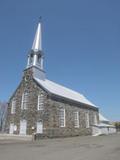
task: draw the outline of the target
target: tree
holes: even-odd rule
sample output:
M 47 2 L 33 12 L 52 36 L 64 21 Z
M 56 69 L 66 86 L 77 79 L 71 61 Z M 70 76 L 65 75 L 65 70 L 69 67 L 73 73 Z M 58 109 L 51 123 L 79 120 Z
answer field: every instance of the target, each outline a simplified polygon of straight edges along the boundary
M 115 126 L 117 131 L 119 132 L 120 130 L 120 122 L 115 122 Z
M 7 111 L 7 106 L 8 106 L 6 102 L 0 102 L 0 131 L 4 131 L 5 122 Z

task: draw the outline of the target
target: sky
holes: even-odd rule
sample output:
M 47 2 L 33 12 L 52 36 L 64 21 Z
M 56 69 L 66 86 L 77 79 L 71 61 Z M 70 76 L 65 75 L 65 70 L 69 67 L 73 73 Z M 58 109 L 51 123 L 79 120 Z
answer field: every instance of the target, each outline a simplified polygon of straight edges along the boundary
M 101 113 L 110 120 L 120 120 L 120 8 L 120 0 L 45 0 L 0 0 L 0 101 L 7 101 L 13 93 L 20 82 L 27 63 L 27 56 L 32 46 L 33 41 L 39 17 L 42 16 L 42 41 L 43 51 L 45 55 L 44 68 L 45 69 L 47 78 L 58 83 L 77 91 L 86 96 L 94 104 L 99 107 Z

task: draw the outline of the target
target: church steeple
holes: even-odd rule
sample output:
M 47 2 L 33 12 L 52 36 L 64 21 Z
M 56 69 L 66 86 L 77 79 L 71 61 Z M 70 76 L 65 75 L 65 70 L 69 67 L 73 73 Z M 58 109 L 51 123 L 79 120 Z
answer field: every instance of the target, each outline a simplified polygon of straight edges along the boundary
M 35 70 L 37 70 L 37 73 L 39 69 L 39 72 L 42 72 L 38 74 L 42 74 L 41 73 L 43 74 L 44 73 L 43 66 L 43 60 L 44 58 L 42 50 L 42 31 L 41 24 L 42 26 L 41 21 L 42 20 L 39 20 L 36 32 L 33 43 L 32 47 L 28 56 L 27 69 L 30 68 L 35 68 L 33 69 L 35 73 Z
M 32 47 L 32 50 L 36 52 L 37 51 L 42 51 L 42 34 L 41 25 L 41 21 L 39 21 L 38 25 L 35 36 Z

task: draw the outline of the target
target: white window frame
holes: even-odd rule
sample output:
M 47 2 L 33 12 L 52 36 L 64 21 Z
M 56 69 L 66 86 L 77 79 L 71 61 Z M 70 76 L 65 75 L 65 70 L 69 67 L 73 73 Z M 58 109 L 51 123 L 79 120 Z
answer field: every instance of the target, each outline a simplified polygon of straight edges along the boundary
M 65 117 L 65 109 L 64 108 L 60 108 L 59 111 L 59 126 L 61 127 L 65 127 L 66 120 Z
M 43 110 L 44 108 L 44 94 L 42 93 L 38 95 L 38 100 L 37 109 L 39 110 Z
M 22 96 L 21 109 L 24 110 L 26 110 L 28 108 L 29 96 L 28 98 L 29 94 L 28 92 L 24 92 L 22 95 Z M 27 100 L 26 97 L 25 98 L 26 95 L 24 94 L 27 94 Z
M 14 99 L 12 100 L 11 109 L 11 114 L 15 114 L 16 108 L 16 100 Z
M 19 134 L 22 135 L 26 135 L 27 133 L 27 120 L 25 119 L 21 119 L 20 121 L 20 125 Z M 25 124 L 25 132 L 23 132 L 23 128 L 22 124 Z M 21 133 L 21 131 L 22 131 L 22 132 Z
M 14 134 L 14 123 L 10 123 L 9 130 L 9 134 Z
M 90 126 L 90 120 L 89 113 L 88 111 L 85 115 L 86 128 L 89 128 Z
M 42 134 L 43 132 L 43 122 L 44 121 L 40 120 L 36 122 L 36 133 L 38 133 Z M 38 128 L 39 124 L 41 124 L 41 125 L 40 129 L 39 126 Z
M 79 128 L 79 113 L 80 112 L 76 111 L 74 113 L 74 126 L 75 128 Z
M 98 114 L 94 114 L 94 125 L 97 125 L 98 124 L 97 115 Z

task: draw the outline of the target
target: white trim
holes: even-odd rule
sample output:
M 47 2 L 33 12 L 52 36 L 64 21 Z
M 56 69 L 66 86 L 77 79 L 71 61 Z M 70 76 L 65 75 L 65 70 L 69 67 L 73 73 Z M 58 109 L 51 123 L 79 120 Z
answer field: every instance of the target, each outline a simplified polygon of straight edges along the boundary
M 19 134 L 22 135 L 26 135 L 27 131 L 27 120 L 23 119 L 21 120 L 20 121 L 20 129 Z
M 39 105 L 40 101 L 39 103 L 40 99 L 39 101 L 40 95 L 38 95 L 37 104 L 37 110 L 40 110 Z
M 26 110 L 27 109 L 28 101 L 29 101 L 28 96 L 29 93 L 28 92 L 24 92 L 22 95 L 21 108 L 21 110 Z M 27 99 L 26 97 L 27 95 Z
M 86 115 L 85 116 L 86 128 L 89 128 L 90 126 L 90 121 L 89 116 L 89 112 L 88 112 L 84 114 Z
M 10 123 L 9 130 L 9 134 L 14 134 L 14 123 Z
M 24 92 L 22 95 L 21 107 L 21 110 L 23 110 L 23 106 L 24 98 Z
M 43 132 L 43 121 L 41 120 L 42 121 L 37 121 L 36 126 L 36 133 L 38 133 L 42 134 Z
M 37 106 L 37 110 L 43 110 L 44 108 L 44 97 L 43 93 L 42 93 L 38 95 L 38 101 Z
M 94 125 L 97 125 L 98 123 L 97 118 L 97 114 L 95 112 L 94 117 Z
M 66 121 L 65 112 L 65 108 L 64 110 L 64 128 L 65 126 Z
M 74 113 L 74 126 L 75 128 L 79 128 L 79 113 L 80 112 L 76 111 Z
M 59 125 L 60 127 L 65 127 L 65 124 L 66 124 L 66 119 L 65 119 L 66 117 L 65 117 L 65 109 L 64 108 L 61 108 L 59 109 Z M 63 115 L 61 114 L 63 112 Z M 64 123 L 62 124 L 62 123 Z M 63 122 L 62 122 L 63 121 Z
M 11 109 L 11 114 L 15 114 L 16 106 L 16 100 L 14 99 L 12 100 Z

